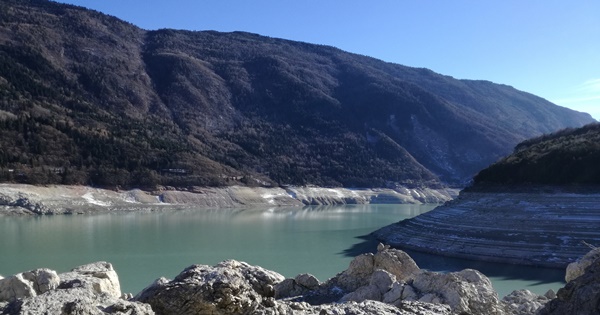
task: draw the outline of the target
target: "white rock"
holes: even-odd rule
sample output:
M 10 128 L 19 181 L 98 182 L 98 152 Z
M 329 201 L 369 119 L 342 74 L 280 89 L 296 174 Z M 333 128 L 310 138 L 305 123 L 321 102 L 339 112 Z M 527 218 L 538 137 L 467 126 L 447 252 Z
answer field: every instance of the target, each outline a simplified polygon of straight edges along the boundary
M 358 302 L 362 302 L 366 300 L 381 301 L 382 295 L 378 286 L 374 285 L 364 286 L 360 287 L 354 291 L 347 294 L 342 297 L 339 302 L 347 302 L 351 301 Z
M 79 285 L 90 289 L 97 294 L 104 293 L 112 297 L 117 298 L 121 297 L 122 293 L 121 292 L 118 276 L 112 265 L 107 262 L 97 262 L 90 264 L 80 266 L 66 273 L 60 274 L 61 283 L 67 283 L 73 281 L 77 281 L 81 283 Z
M 59 278 L 55 271 L 47 269 L 37 269 L 28 272 L 20 273 L 4 279 L 0 279 L 0 301 L 13 301 L 13 300 L 35 296 L 56 288 L 59 284 Z
M 493 289 L 490 280 L 478 271 L 470 269 L 466 269 L 462 271 L 445 274 L 426 272 L 417 275 L 412 284 L 413 287 L 424 295 L 433 294 L 440 298 L 440 302 L 449 305 L 453 311 L 459 313 L 464 312 L 474 314 L 503 314 L 502 306 L 500 304 L 496 293 Z
M 569 282 L 584 274 L 587 267 L 591 265 L 594 261 L 600 258 L 600 246 L 599 248 L 595 248 L 590 251 L 581 258 L 575 262 L 569 264 L 566 269 L 565 282 Z
M 372 275 L 370 281 L 370 285 L 375 285 L 378 289 L 381 294 L 384 294 L 390 290 L 394 282 L 396 282 L 396 277 L 388 271 L 380 269 L 377 269 Z

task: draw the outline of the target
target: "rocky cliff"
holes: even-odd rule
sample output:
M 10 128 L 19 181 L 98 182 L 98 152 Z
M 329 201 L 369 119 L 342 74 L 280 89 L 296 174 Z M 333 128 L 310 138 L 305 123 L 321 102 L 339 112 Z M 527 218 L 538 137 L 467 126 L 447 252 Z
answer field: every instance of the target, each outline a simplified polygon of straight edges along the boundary
M 422 271 L 406 253 L 380 245 L 376 253 L 357 256 L 346 270 L 323 283 L 307 273 L 286 279 L 278 273 L 237 261 L 225 261 L 214 266 L 194 265 L 185 269 L 173 279 L 160 278 L 135 296 L 121 293 L 117 276 L 110 263 L 101 262 L 78 267 L 67 273 L 59 274 L 51 270 L 39 269 L 0 279 L 0 313 L 9 315 L 16 314 L 123 314 L 271 314 L 352 314 L 447 315 L 451 314 L 504 315 L 564 314 L 597 314 L 600 280 L 597 276 L 600 263 L 597 250 L 591 252 L 577 265 L 573 265 L 569 274 L 573 279 L 556 294 L 549 292 L 543 297 L 524 290 L 515 291 L 502 299 L 498 298 L 486 276 L 475 270 L 470 269 L 445 274 Z

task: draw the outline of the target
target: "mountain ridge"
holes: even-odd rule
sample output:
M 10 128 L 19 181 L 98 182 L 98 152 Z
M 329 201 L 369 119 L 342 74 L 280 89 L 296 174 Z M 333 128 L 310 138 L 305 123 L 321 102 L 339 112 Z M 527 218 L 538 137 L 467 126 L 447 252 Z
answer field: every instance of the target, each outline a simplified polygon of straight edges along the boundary
M 119 19 L 79 7 L 40 0 L 14 1 L 0 3 L 0 146 L 7 148 L 0 156 L 0 180 L 20 182 L 135 186 L 150 185 L 280 185 L 284 184 L 359 187 L 387 187 L 397 185 L 438 185 L 442 182 L 460 184 L 481 169 L 510 151 L 521 140 L 563 128 L 579 126 L 593 121 L 589 115 L 565 109 L 533 95 L 484 81 L 458 80 L 420 68 L 411 68 L 345 52 L 334 47 L 273 38 L 242 32 L 220 33 L 215 31 L 143 30 Z

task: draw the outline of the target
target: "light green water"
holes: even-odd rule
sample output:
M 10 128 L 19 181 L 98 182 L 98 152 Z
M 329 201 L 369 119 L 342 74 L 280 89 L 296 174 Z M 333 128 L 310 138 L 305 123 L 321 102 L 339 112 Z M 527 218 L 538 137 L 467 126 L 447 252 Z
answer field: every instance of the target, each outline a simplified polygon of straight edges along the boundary
M 5 276 L 41 267 L 50 268 L 62 272 L 82 264 L 98 261 L 110 261 L 119 274 L 123 292 L 137 293 L 161 275 L 171 279 L 186 267 L 193 264 L 214 264 L 227 259 L 235 259 L 262 266 L 290 277 L 303 273 L 311 273 L 323 281 L 346 269 L 353 256 L 362 252 L 374 250 L 375 243 L 359 238 L 383 226 L 430 210 L 436 205 L 355 205 L 349 206 L 239 210 L 207 210 L 67 216 L 18 217 L 0 217 L 0 273 Z M 550 269 L 540 269 L 493 264 L 477 264 L 478 269 L 488 269 L 495 286 L 501 296 L 515 289 L 526 288 L 542 294 L 549 288 L 558 289 L 563 272 Z M 471 267 L 473 262 L 418 254 L 415 259 L 420 266 L 435 270 L 456 270 Z

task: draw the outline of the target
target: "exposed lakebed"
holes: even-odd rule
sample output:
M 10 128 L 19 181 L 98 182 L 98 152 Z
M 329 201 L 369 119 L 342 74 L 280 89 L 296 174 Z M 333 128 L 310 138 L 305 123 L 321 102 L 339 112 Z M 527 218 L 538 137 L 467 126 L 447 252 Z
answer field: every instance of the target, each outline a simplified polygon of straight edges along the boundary
M 123 291 L 136 293 L 160 276 L 173 277 L 186 266 L 193 264 L 213 264 L 228 259 L 236 259 L 277 271 L 288 277 L 301 273 L 311 273 L 324 281 L 346 267 L 359 250 L 367 250 L 372 246 L 361 237 L 385 225 L 429 211 L 436 205 L 347 205 L 343 206 L 292 208 L 267 208 L 240 210 L 194 210 L 118 213 L 94 215 L 14 217 L 0 217 L 0 274 L 8 275 L 42 266 L 63 271 L 70 267 L 100 260 L 112 262 L 120 276 Z M 434 270 L 458 270 L 464 268 L 476 268 L 489 275 L 501 297 L 513 290 L 525 288 L 541 294 L 550 288 L 556 290 L 562 286 L 563 270 L 480 263 L 411 253 L 420 266 Z

